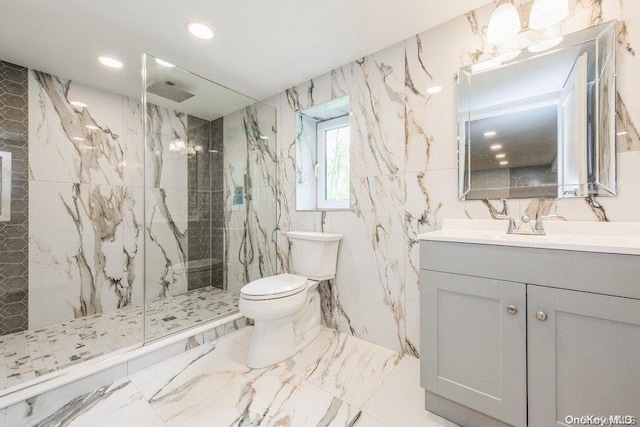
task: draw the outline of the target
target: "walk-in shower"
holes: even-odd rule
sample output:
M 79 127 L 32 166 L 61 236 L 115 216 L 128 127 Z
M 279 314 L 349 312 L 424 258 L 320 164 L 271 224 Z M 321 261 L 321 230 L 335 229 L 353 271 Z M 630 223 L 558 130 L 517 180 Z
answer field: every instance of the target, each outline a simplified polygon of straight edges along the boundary
M 237 312 L 239 288 L 251 280 L 275 273 L 276 185 L 276 109 L 148 55 L 143 55 L 142 81 L 127 87 L 141 87 L 143 94 L 107 91 L 20 65 L 0 62 L 0 395 L 91 362 L 162 337 Z

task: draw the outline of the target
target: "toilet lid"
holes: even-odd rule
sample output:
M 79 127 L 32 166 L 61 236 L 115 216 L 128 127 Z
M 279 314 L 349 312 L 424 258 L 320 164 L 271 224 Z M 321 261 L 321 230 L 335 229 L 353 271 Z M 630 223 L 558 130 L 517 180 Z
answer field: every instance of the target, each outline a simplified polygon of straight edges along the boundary
M 241 288 L 241 294 L 253 299 L 260 298 L 268 298 L 270 297 L 279 298 L 295 294 L 301 291 L 305 286 L 308 279 L 304 277 L 291 274 L 281 274 L 264 278 L 253 281 Z

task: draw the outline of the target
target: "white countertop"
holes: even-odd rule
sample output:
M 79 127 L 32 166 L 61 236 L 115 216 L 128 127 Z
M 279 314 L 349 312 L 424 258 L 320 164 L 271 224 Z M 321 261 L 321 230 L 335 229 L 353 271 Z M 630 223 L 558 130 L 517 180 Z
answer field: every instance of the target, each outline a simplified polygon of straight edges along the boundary
M 419 240 L 447 242 L 481 244 L 563 250 L 619 254 L 640 255 L 640 223 L 614 223 L 548 220 L 544 222 L 546 236 L 507 234 L 508 220 L 490 220 L 444 219 L 442 230 L 426 233 L 419 235 Z

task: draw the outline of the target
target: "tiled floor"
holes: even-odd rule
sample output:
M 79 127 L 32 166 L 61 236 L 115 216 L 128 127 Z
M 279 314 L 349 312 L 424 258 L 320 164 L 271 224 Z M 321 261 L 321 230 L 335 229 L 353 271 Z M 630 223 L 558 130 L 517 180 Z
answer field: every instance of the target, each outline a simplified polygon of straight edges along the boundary
M 119 425 L 152 426 L 348 426 L 371 427 L 397 426 L 454 427 L 452 423 L 424 410 L 423 390 L 419 386 L 419 360 L 325 328 L 317 339 L 301 352 L 277 366 L 258 370 L 248 369 L 244 363 L 252 327 L 247 327 L 205 345 L 201 346 L 69 402 L 35 419 L 12 419 L 13 425 L 86 426 L 94 427 Z
M 6 388 L 57 370 L 140 343 L 143 339 L 142 316 L 143 307 L 139 305 L 96 315 L 89 316 L 34 330 L 29 330 L 0 337 L 0 389 Z M 209 320 L 227 315 L 238 311 L 238 299 L 236 295 L 213 287 L 207 287 L 188 292 L 180 295 L 151 302 L 147 307 L 146 318 L 147 339 L 164 335 Z

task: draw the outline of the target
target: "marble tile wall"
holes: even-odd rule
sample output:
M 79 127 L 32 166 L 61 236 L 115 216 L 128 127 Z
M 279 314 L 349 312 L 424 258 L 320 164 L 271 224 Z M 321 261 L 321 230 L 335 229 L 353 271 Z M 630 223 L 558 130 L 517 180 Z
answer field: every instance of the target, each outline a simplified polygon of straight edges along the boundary
M 343 233 L 336 279 L 321 284 L 325 324 L 341 331 L 411 355 L 419 356 L 419 254 L 418 235 L 441 227 L 443 218 L 491 218 L 502 211 L 517 217 L 525 211 L 533 217 L 554 213 L 568 220 L 623 221 L 640 221 L 640 135 L 637 127 L 640 122 L 640 87 L 632 83 L 640 64 L 640 3 L 616 0 L 571 0 L 571 14 L 559 27 L 562 35 L 613 19 L 621 20 L 618 38 L 618 71 L 617 126 L 628 133 L 618 138 L 619 198 L 567 199 L 494 200 L 459 202 L 457 196 L 457 175 L 456 72 L 458 68 L 493 57 L 499 53 L 486 41 L 486 29 L 494 2 L 387 48 L 285 91 L 270 103 L 278 108 L 278 271 L 288 271 L 289 247 L 283 233 L 289 230 L 320 230 Z M 350 96 L 352 114 L 351 141 L 351 210 L 340 212 L 296 212 L 296 112 L 346 95 Z M 433 85 L 444 86 L 442 93 L 431 95 L 425 91 Z M 528 0 L 516 3 L 526 7 Z
M 276 245 L 275 241 L 277 173 L 276 134 L 276 110 L 266 103 L 257 103 L 223 117 L 224 186 L 223 193 L 225 210 L 224 277 L 224 289 L 237 294 L 241 287 L 253 280 L 275 274 L 276 268 Z
M 0 61 L 0 152 L 10 152 L 12 157 L 11 192 L 11 221 L 0 222 L 0 336 L 26 330 L 28 326 L 28 69 L 17 65 Z
M 143 261 L 141 256 L 142 240 L 142 144 L 141 113 L 139 103 L 121 96 L 105 92 L 34 70 L 28 70 L 29 140 L 29 328 L 33 329 L 142 302 Z

